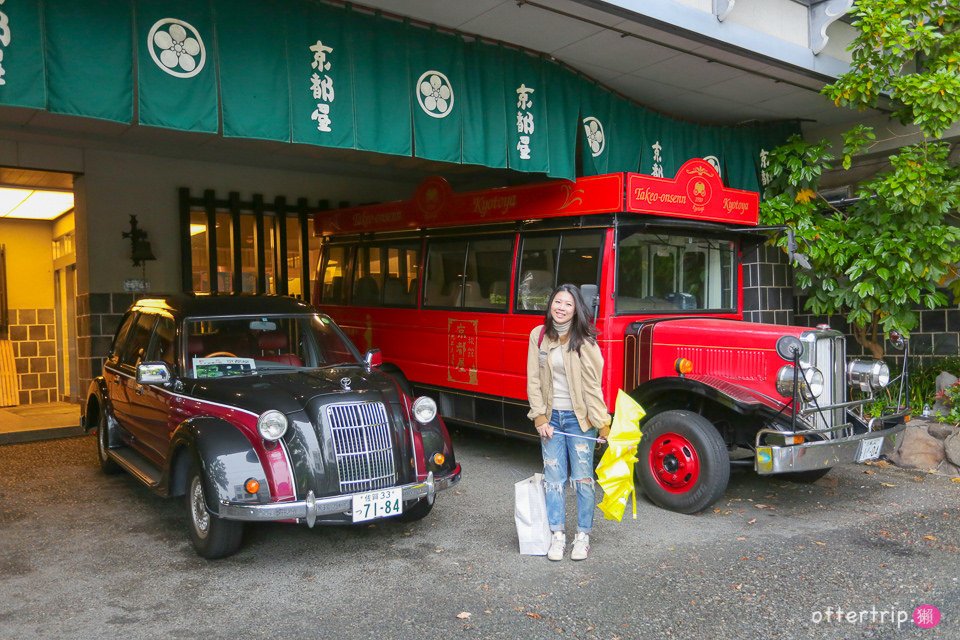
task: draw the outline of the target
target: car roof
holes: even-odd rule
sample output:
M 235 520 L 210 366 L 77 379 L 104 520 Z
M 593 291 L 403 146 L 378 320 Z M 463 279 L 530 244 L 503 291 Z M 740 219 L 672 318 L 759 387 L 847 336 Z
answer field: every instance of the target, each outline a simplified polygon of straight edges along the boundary
M 142 311 L 164 311 L 179 317 L 248 315 L 267 314 L 294 314 L 317 313 L 312 306 L 300 300 L 291 297 L 271 295 L 205 295 L 174 294 L 170 295 L 139 299 L 130 309 Z

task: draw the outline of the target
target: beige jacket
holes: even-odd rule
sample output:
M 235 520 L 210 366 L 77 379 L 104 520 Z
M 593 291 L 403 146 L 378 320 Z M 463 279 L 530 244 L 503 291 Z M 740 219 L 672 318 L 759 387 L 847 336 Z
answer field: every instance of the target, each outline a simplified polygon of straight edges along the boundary
M 593 428 L 599 429 L 601 437 L 605 437 L 611 420 L 601 391 L 601 375 L 604 361 L 597 343 L 586 342 L 582 345 L 579 357 L 576 352 L 571 352 L 557 340 L 551 340 L 545 333 L 542 342 L 538 347 L 542 326 L 538 326 L 531 332 L 529 339 L 527 365 L 527 392 L 530 408 L 528 416 L 537 426 L 547 423 L 552 412 L 553 392 L 552 373 L 548 356 L 550 349 L 562 347 L 562 358 L 567 377 L 574 412 L 583 431 Z

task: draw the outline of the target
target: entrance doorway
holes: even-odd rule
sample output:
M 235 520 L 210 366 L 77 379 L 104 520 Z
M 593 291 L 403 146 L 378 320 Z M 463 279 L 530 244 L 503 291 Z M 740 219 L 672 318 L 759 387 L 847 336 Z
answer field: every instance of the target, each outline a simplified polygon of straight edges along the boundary
M 82 391 L 78 389 L 76 305 L 77 283 L 72 174 L 7 168 L 0 167 L 0 243 L 4 248 L 5 265 L 4 300 L 6 307 L 0 315 L 0 351 L 10 354 L 13 358 L 0 358 L 0 377 L 14 382 L 15 394 L 5 394 L 2 406 L 27 405 L 79 400 Z

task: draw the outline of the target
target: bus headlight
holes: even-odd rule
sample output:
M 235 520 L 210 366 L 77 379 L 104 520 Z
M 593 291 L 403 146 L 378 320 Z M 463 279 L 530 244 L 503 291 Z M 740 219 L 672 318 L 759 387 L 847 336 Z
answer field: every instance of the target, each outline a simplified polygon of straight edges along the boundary
M 415 400 L 412 407 L 412 411 L 415 419 L 422 424 L 427 424 L 435 418 L 437 413 L 437 406 L 435 402 L 432 398 L 425 396 L 421 396 Z
M 853 360 L 848 364 L 847 369 L 848 385 L 858 387 L 865 392 L 875 391 L 887 386 L 890 380 L 890 373 L 888 365 L 880 360 Z
M 285 433 L 288 426 L 288 422 L 286 417 L 282 412 L 275 410 L 269 410 L 260 415 L 257 424 L 257 428 L 263 439 L 271 442 L 279 440 Z
M 821 395 L 824 388 L 824 379 L 822 374 L 816 367 L 809 367 L 811 368 L 801 369 L 803 378 L 801 381 L 798 375 L 798 385 L 800 389 L 801 396 L 805 401 L 809 401 Z M 786 397 L 791 397 L 793 393 L 794 371 L 793 365 L 785 365 L 778 371 L 776 383 L 776 388 L 779 393 Z

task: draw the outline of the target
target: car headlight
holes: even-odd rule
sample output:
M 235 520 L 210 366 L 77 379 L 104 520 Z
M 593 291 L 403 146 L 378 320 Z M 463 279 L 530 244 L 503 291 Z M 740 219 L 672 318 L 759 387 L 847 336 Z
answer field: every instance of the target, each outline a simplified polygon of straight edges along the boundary
M 864 392 L 876 391 L 888 385 L 890 379 L 890 373 L 888 365 L 884 362 L 880 360 L 852 360 L 847 367 L 848 385 L 858 387 Z
M 798 380 L 801 394 L 803 400 L 808 401 L 821 395 L 824 387 L 824 379 L 822 373 L 815 367 L 802 368 L 803 381 Z M 776 383 L 776 388 L 779 393 L 786 397 L 791 397 L 793 393 L 794 369 L 793 365 L 785 365 L 778 371 Z
M 269 410 L 260 415 L 257 425 L 258 430 L 263 439 L 269 441 L 275 441 L 280 439 L 285 433 L 288 426 L 288 422 L 286 417 L 282 412 L 275 410 Z
M 427 424 L 433 420 L 437 413 L 437 407 L 436 403 L 432 398 L 425 396 L 421 396 L 414 401 L 412 408 L 414 417 L 420 424 Z

